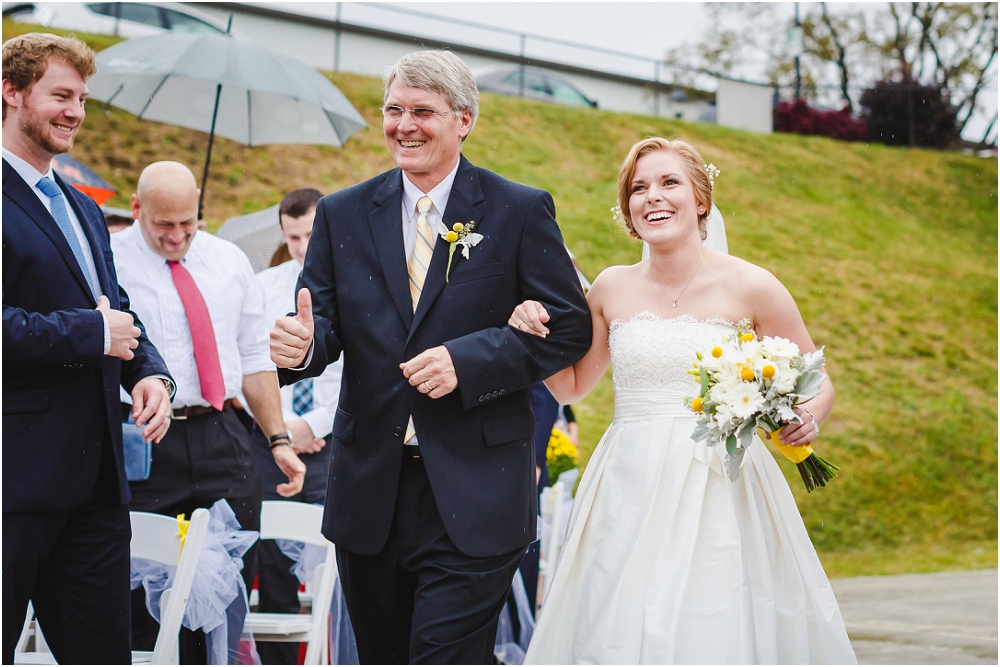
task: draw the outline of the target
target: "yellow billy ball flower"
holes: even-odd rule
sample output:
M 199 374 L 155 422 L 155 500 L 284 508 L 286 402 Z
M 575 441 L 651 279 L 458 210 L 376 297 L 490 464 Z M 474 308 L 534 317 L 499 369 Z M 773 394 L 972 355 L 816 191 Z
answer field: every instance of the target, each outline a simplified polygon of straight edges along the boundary
M 743 368 L 741 375 L 742 380 L 747 381 L 752 381 L 754 378 L 754 373 L 752 369 L 748 368 Z
M 702 412 L 704 407 L 704 403 L 703 399 L 699 396 L 692 399 L 691 405 L 691 409 L 697 412 Z
M 740 341 L 743 342 L 749 342 L 753 340 L 754 338 L 754 334 L 750 333 L 745 333 L 740 336 Z
M 449 231 L 445 237 L 446 242 L 453 243 L 457 241 L 459 237 L 457 233 L 453 231 Z
M 774 366 L 769 365 L 765 365 L 762 370 L 763 377 L 769 379 L 773 378 L 776 372 Z
M 714 358 L 719 358 L 722 356 L 723 352 L 722 348 L 718 346 L 716 346 L 712 348 L 711 353 Z
M 453 231 L 457 233 L 461 233 L 464 229 L 464 225 L 460 222 L 456 222 L 453 226 Z

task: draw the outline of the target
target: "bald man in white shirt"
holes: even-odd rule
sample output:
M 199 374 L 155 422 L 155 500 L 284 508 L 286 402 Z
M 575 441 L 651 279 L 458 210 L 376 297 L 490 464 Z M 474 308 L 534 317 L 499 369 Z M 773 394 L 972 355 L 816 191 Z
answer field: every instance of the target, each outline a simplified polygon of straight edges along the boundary
M 242 391 L 269 441 L 274 462 L 289 480 L 275 488 L 284 497 L 300 493 L 306 469 L 293 450 L 282 417 L 275 367 L 268 357 L 268 323 L 264 317 L 264 298 L 246 255 L 236 245 L 199 230 L 197 217 L 199 190 L 189 169 L 177 162 L 159 162 L 149 165 L 141 174 L 131 208 L 138 223 L 112 237 L 119 283 L 143 297 L 142 316 L 150 318 L 146 330 L 171 369 L 178 389 L 171 406 L 173 426 L 162 442 L 154 446 L 149 480 L 131 483 L 132 509 L 174 516 L 227 499 L 244 530 L 259 530 L 261 491 L 254 467 L 250 438 L 231 408 L 232 399 Z M 141 649 L 155 637 L 156 627 L 144 612 L 144 605 L 133 598 L 133 648 Z M 200 638 L 189 638 L 182 632 L 181 659 L 184 663 L 204 661 Z M 242 573 L 249 590 L 255 573 L 255 552 L 247 552 Z

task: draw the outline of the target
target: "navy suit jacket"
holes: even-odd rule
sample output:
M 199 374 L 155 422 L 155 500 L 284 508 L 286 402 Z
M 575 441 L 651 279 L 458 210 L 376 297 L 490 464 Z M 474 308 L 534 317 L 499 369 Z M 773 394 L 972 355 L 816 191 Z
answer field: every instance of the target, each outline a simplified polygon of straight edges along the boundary
M 33 512 L 69 509 L 80 505 L 92 495 L 99 471 L 102 447 L 111 445 L 117 477 L 117 493 L 122 505 L 131 499 L 124 471 L 119 386 L 130 392 L 139 380 L 153 374 L 169 375 L 165 364 L 137 319 L 142 335 L 133 360 L 126 362 L 104 354 L 104 325 L 94 297 L 62 231 L 30 187 L 8 163 L 3 160 L 3 296 L 3 512 Z M 73 208 L 89 241 L 101 288 L 112 309 L 129 311 L 128 297 L 118 284 L 105 219 L 94 201 L 54 176 Z
M 456 252 L 447 282 L 448 244 L 437 240 L 416 313 L 412 308 L 401 225 L 402 175 L 398 168 L 321 199 L 299 287 L 310 288 L 316 325 L 315 346 L 310 364 L 302 371 L 279 371 L 283 383 L 320 374 L 327 364 L 344 355 L 342 390 L 332 434 L 332 459 L 323 534 L 340 547 L 364 555 L 376 554 L 386 543 L 394 511 L 407 417 L 412 414 L 425 467 L 443 523 L 453 543 L 467 555 L 483 558 L 526 546 L 536 538 L 535 427 L 528 387 L 579 360 L 589 348 L 593 331 L 589 311 L 554 217 L 554 205 L 548 192 L 511 182 L 462 158 L 443 218 L 446 224 L 473 222 L 483 238 L 466 259 Z M 424 351 L 444 344 L 449 351 L 458 376 L 459 388 L 440 399 L 430 399 L 408 384 L 398 365 Z M 505 325 L 515 306 L 527 298 L 543 302 L 552 316 L 547 339 L 523 334 Z

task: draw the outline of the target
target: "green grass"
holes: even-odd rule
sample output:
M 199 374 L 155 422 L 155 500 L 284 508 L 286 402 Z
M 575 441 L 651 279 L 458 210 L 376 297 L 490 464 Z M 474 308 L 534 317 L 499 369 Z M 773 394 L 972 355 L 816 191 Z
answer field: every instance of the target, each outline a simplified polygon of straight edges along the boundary
M 837 388 L 837 404 L 817 448 L 843 470 L 829 487 L 807 495 L 791 464 L 781 461 L 817 550 L 835 576 L 991 567 L 997 564 L 997 161 L 947 153 L 893 148 L 790 135 L 757 135 L 713 126 L 587 109 L 574 109 L 484 94 L 480 119 L 464 150 L 472 162 L 553 193 L 565 237 L 591 279 L 608 265 L 637 261 L 641 249 L 611 222 L 617 167 L 630 144 L 648 135 L 675 135 L 692 141 L 723 172 L 717 181 L 716 202 L 725 215 L 731 252 L 774 272 L 795 296 L 816 344 L 827 346 L 828 369 Z M 206 215 L 212 229 L 229 217 L 272 205 L 289 189 L 313 185 L 327 192 L 358 182 L 393 166 L 380 135 L 380 84 L 376 79 L 339 73 L 330 76 L 370 124 L 344 147 L 272 146 L 250 149 L 224 139 L 217 140 L 206 198 Z M 73 153 L 121 190 L 111 205 L 126 206 L 141 168 L 155 159 L 176 159 L 191 165 L 199 177 L 207 140 L 204 134 L 147 121 L 94 103 Z M 609 376 L 577 408 L 586 460 L 611 418 L 613 398 Z M 4 21 L 4 37 L 27 29 Z M 86 37 L 97 49 L 114 40 Z

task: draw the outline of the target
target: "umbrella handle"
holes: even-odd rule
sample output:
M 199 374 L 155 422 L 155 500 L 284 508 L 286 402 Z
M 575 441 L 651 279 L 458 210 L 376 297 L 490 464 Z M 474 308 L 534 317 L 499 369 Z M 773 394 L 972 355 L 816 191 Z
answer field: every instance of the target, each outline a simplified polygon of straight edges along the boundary
M 203 219 L 203 205 L 206 188 L 212 149 L 214 141 L 214 135 L 222 87 L 220 82 L 217 87 L 209 140 L 203 174 L 201 191 L 199 196 L 198 215 L 199 220 Z

